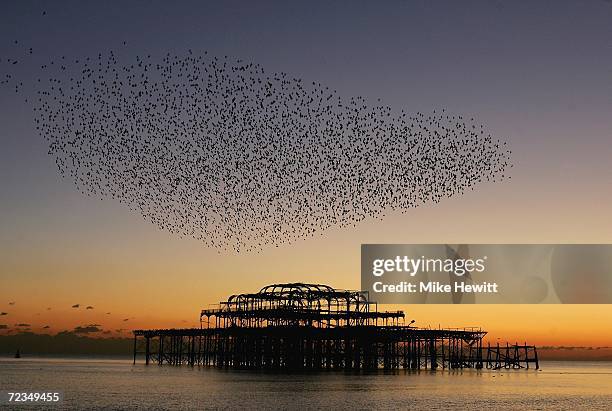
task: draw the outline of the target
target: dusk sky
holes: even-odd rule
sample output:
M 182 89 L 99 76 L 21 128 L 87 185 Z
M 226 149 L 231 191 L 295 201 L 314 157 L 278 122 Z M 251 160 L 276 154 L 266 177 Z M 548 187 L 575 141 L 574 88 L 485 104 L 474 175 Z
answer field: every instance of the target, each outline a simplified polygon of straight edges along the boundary
M 268 283 L 300 281 L 325 283 L 340 288 L 358 289 L 360 285 L 360 244 L 374 243 L 612 243 L 612 2 L 592 1 L 371 2 L 297 3 L 277 2 L 105 2 L 103 7 L 93 2 L 1 2 L 0 7 L 0 75 L 8 66 L 6 58 L 19 59 L 19 73 L 24 79 L 24 94 L 0 86 L 0 313 L 0 324 L 30 323 L 32 332 L 55 332 L 95 323 L 105 330 L 196 325 L 200 309 L 236 293 L 256 291 Z M 343 96 L 360 96 L 411 113 L 445 109 L 483 123 L 492 135 L 508 142 L 514 163 L 510 180 L 479 185 L 473 192 L 380 219 L 368 219 L 353 228 L 330 229 L 311 239 L 255 253 L 235 253 L 208 248 L 194 239 L 181 238 L 161 230 L 114 200 L 82 196 L 70 180 L 60 177 L 45 140 L 36 133 L 31 106 L 23 97 L 34 96 L 41 65 L 61 56 L 80 58 L 112 50 L 125 55 L 180 53 L 190 50 L 254 61 L 273 71 L 328 85 Z M 446 306 L 401 306 L 417 326 L 483 326 L 492 336 L 549 345 L 612 346 L 612 305 L 562 305 Z M 33 48 L 32 57 L 24 57 L 29 46 Z M 565 331 L 569 325 L 576 330 L 569 336 Z

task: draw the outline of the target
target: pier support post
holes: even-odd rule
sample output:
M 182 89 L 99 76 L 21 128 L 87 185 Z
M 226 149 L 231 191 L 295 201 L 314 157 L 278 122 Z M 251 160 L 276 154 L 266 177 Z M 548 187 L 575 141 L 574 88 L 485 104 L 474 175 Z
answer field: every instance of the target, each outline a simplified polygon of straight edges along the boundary
M 145 354 L 145 361 L 146 365 L 149 365 L 150 359 L 150 337 L 146 336 L 145 339 L 146 343 Z
M 137 346 L 137 337 L 138 336 L 134 335 L 133 350 L 133 362 L 134 366 L 136 364 Z

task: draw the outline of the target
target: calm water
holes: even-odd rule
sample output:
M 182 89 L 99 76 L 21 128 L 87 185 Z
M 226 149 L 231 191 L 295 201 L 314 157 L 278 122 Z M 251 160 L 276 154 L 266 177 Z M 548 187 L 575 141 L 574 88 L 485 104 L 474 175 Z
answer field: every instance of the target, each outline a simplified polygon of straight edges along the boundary
M 127 360 L 41 359 L 0 359 L 0 390 L 59 390 L 64 392 L 64 401 L 61 407 L 72 409 L 112 408 L 131 409 L 235 409 L 239 407 L 246 409 L 321 409 L 338 408 L 369 409 L 373 408 L 394 409 L 531 409 L 550 410 L 569 409 L 612 410 L 612 362 L 543 362 L 543 371 L 494 371 L 430 372 L 359 375 L 340 373 L 278 374 L 260 372 L 240 372 L 201 368 L 133 365 Z M 46 409 L 48 406 L 34 406 L 33 409 Z M 22 406 L 13 408 L 26 409 Z

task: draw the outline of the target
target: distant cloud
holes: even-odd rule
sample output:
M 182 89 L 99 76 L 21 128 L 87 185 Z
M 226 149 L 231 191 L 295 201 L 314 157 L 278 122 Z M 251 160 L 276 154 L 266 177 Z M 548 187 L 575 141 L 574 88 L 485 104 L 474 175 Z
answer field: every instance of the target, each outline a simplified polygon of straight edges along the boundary
M 14 301 L 12 302 L 7 303 L 12 306 L 13 305 L 15 305 L 15 302 Z
M 102 331 L 97 325 L 88 325 L 86 326 L 78 326 L 74 328 L 73 332 L 76 334 L 85 334 L 94 333 Z
M 106 312 L 106 315 L 110 315 L 112 313 L 110 312 Z
M 109 334 L 112 332 L 110 330 L 106 330 L 101 333 L 103 334 Z
M 47 310 L 51 310 L 51 307 L 47 307 Z
M 47 325 L 42 328 L 44 329 L 49 329 L 50 327 L 51 326 Z
M 88 306 L 87 305 L 86 310 L 92 310 L 95 308 L 92 306 Z
M 0 312 L 0 316 L 5 316 L 9 314 L 6 312 Z
M 4 324 L 0 324 L 0 330 L 4 329 L 8 329 L 8 325 Z
M 80 306 L 80 304 L 76 304 L 72 305 L 72 308 L 79 308 Z
M 126 318 L 122 320 L 125 322 L 129 321 L 129 318 Z
M 18 327 L 30 327 L 31 325 L 32 324 L 24 323 L 17 323 L 19 324 L 14 324 Z

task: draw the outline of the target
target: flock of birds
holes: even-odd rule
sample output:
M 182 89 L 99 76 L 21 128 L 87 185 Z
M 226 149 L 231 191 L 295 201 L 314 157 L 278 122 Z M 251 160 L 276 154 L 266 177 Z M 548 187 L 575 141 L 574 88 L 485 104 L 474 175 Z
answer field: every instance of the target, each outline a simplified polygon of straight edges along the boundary
M 510 165 L 510 153 L 505 144 L 490 136 L 480 124 L 442 110 L 431 114 L 397 112 L 379 102 L 370 105 L 363 97 L 344 97 L 322 84 L 264 70 L 259 64 L 189 51 L 181 55 L 121 57 L 113 52 L 78 59 L 63 57 L 40 67 L 33 104 L 35 128 L 46 140 L 61 174 L 72 179 L 82 194 L 119 200 L 165 231 L 200 240 L 209 247 L 237 252 L 255 251 L 294 242 L 335 227 L 353 226 L 367 218 L 382 218 L 388 211 L 404 211 L 473 189 L 479 182 L 503 180 Z M 9 75 L 1 83 L 20 92 L 24 83 Z M 17 59 L 0 62 L 14 68 Z

